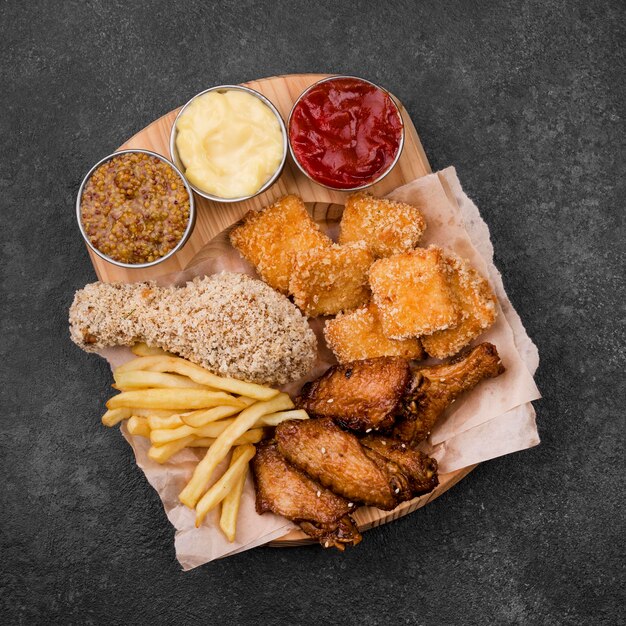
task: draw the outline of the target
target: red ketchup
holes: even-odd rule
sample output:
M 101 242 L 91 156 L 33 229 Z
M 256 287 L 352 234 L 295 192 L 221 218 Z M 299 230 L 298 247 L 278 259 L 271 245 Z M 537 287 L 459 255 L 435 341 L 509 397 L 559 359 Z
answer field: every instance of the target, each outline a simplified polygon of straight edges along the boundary
M 403 125 L 397 108 L 388 93 L 365 81 L 353 78 L 338 78 L 322 82 L 312 87 L 298 102 L 292 112 L 289 124 L 289 139 L 293 155 L 302 169 L 318 183 L 337 189 L 353 189 L 373 183 L 391 167 L 401 147 L 403 132 Z

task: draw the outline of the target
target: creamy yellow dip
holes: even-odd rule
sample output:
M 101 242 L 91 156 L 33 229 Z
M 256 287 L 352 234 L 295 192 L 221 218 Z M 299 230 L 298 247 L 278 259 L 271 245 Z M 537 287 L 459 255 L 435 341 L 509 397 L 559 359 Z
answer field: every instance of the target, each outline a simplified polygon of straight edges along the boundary
M 255 96 L 243 91 L 231 90 L 223 92 L 211 91 L 193 100 L 177 121 L 176 147 L 185 169 L 185 175 L 192 184 L 210 194 L 223 198 L 232 198 L 251 195 L 257 192 L 277 170 L 283 158 L 283 139 L 279 122 L 271 109 Z

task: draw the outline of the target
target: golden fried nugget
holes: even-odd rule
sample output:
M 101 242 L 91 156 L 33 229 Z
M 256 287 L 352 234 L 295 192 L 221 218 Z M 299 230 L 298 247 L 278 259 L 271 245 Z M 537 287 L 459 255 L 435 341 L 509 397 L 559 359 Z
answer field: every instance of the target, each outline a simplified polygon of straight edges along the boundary
M 370 296 L 367 275 L 374 258 L 363 241 L 342 246 L 335 244 L 329 247 L 321 247 L 295 254 L 294 266 L 289 288 L 295 302 L 308 317 L 334 314 L 359 307 L 367 302 Z
M 461 313 L 461 320 L 456 327 L 439 331 L 423 338 L 423 345 L 429 355 L 438 358 L 444 358 L 454 355 L 493 324 L 497 315 L 496 298 L 488 282 L 475 270 L 470 266 L 469 262 L 446 250 L 444 254 L 444 263 L 448 276 L 448 282 L 452 290 L 454 299 Z
M 378 306 L 383 332 L 387 337 L 395 339 L 404 339 L 426 335 L 453 327 L 460 321 L 460 314 L 450 287 L 441 249 L 431 245 L 428 249 L 419 248 L 409 252 L 378 260 L 371 267 L 369 277 L 374 302 Z
M 307 211 L 303 201 L 295 195 L 288 195 L 281 198 L 271 205 L 260 211 L 251 210 L 244 216 L 242 224 L 233 229 L 230 235 L 231 244 L 254 266 L 263 280 L 275 289 L 283 293 L 287 294 L 292 270 L 293 254 L 314 248 L 332 245 L 332 240 L 322 233 Z
M 378 198 L 367 192 L 359 192 L 348 196 L 341 221 L 339 240 L 340 244 L 356 241 L 365 241 L 374 255 L 378 257 L 386 257 L 413 249 L 417 246 L 426 228 L 426 223 L 419 209 L 414 206 L 404 203 L 383 198 Z
M 385 356 L 399 356 L 408 359 L 424 359 L 424 352 L 420 340 L 416 338 L 401 340 L 389 339 L 384 335 L 378 313 L 378 308 L 371 302 L 365 306 L 349 313 L 341 314 L 326 322 L 324 333 L 327 343 L 340 363 Z

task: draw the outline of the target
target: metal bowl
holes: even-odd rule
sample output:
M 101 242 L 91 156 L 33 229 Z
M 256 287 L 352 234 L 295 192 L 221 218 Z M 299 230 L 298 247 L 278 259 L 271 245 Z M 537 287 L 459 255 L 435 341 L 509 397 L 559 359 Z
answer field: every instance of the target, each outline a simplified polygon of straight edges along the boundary
M 196 214 L 193 194 L 190 186 L 185 177 L 176 165 L 164 156 L 148 150 L 140 149 L 130 149 L 115 152 L 103 158 L 92 167 L 84 178 L 79 189 L 76 202 L 76 214 L 79 228 L 84 240 L 92 251 L 101 258 L 110 263 L 119 267 L 130 268 L 145 268 L 154 266 L 159 264 L 171 257 L 183 247 L 189 238 L 195 223 Z M 98 167 L 115 157 L 129 153 L 141 153 L 156 157 L 171 167 L 178 174 L 182 181 L 188 194 L 190 206 L 188 223 L 182 237 L 175 247 L 165 255 L 151 262 L 134 264 L 124 263 L 116 260 L 108 256 L 95 247 L 91 242 L 86 234 L 82 224 L 81 203 L 84 189 L 88 181 Z
M 300 95 L 293 105 L 288 118 L 287 124 L 287 128 L 289 151 L 294 162 L 300 171 L 311 181 L 320 186 L 337 191 L 351 192 L 366 189 L 376 184 L 386 177 L 395 166 L 401 155 L 404 146 L 405 136 L 405 127 L 401 112 L 391 93 L 389 91 L 370 81 L 356 76 L 348 75 L 335 75 L 316 82 L 311 85 L 304 91 Z M 291 121 L 294 111 L 301 100 L 314 88 L 323 83 L 341 79 L 352 79 L 364 82 L 380 90 L 388 95 L 396 110 L 401 124 L 401 133 L 399 145 L 397 153 L 387 169 L 376 179 L 363 185 L 357 187 L 343 188 L 330 186 L 320 182 L 310 175 L 297 159 L 292 147 L 289 132 Z
M 220 85 L 205 90 L 197 94 L 188 101 L 181 109 L 177 115 L 172 127 L 170 137 L 170 155 L 172 160 L 180 170 L 185 170 L 184 165 L 181 160 L 176 145 L 177 127 L 177 123 L 180 117 L 190 104 L 199 97 L 207 93 L 215 91 L 230 91 L 234 90 L 246 92 L 261 100 L 274 114 L 279 124 L 283 141 L 283 155 L 280 164 L 273 175 L 253 194 L 245 196 L 232 198 L 224 198 L 213 195 L 192 184 L 188 181 L 190 186 L 198 195 L 212 201 L 227 203 L 234 203 L 250 199 L 267 190 L 280 176 L 284 168 L 288 151 L 288 140 L 285 124 L 280 114 L 272 102 L 260 93 L 253 89 L 240 85 Z

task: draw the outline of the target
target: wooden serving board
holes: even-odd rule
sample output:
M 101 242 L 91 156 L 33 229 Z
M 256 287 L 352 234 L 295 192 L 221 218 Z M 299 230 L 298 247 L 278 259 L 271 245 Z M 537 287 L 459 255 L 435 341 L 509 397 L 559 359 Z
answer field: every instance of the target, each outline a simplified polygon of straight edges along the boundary
M 326 210 L 332 205 L 343 205 L 348 192 L 332 191 L 309 181 L 292 162 L 289 156 L 282 176 L 270 189 L 251 200 L 237 203 L 223 203 L 213 202 L 196 195 L 196 225 L 186 245 L 175 255 L 163 263 L 151 268 L 135 269 L 121 268 L 111 264 L 89 251 L 98 278 L 103 281 L 139 282 L 183 270 L 203 257 L 203 248 L 220 233 L 237 221 L 251 208 L 258 209 L 268 205 L 281 196 L 290 193 L 299 195 L 309 205 L 323 206 Z M 431 169 L 412 121 L 402 104 L 396 99 L 403 117 L 405 129 L 405 139 L 403 153 L 392 172 L 370 190 L 377 195 L 384 195 L 414 179 L 431 173 Z M 277 107 L 283 118 L 287 119 L 294 101 L 309 85 L 329 75 L 323 74 L 300 74 L 273 77 L 244 83 L 263 94 Z M 361 530 L 366 530 L 404 516 L 422 507 L 448 490 L 472 470 L 473 466 L 440 476 L 440 485 L 431 493 L 402 504 L 390 513 L 363 507 L 356 511 L 354 516 Z M 119 149 L 148 149 L 171 159 L 169 148 L 170 132 L 179 108 L 155 121 L 124 143 Z M 299 530 L 294 530 L 269 545 L 284 547 L 301 545 L 313 541 Z

